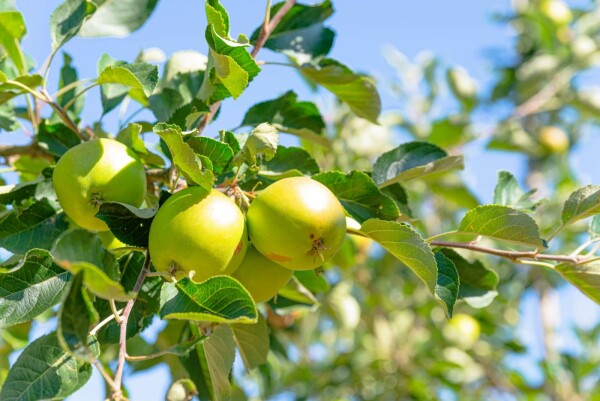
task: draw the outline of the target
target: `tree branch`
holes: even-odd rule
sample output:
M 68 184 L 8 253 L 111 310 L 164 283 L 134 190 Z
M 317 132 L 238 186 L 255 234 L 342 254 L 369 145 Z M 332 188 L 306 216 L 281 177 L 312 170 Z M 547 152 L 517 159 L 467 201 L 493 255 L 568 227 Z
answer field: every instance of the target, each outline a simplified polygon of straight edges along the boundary
M 133 289 L 134 298 L 127 302 L 121 317 L 120 330 L 119 351 L 118 362 L 114 381 L 116 390 L 113 391 L 112 398 L 114 400 L 121 400 L 123 396 L 122 391 L 122 386 L 123 372 L 127 353 L 126 348 L 127 328 L 129 316 L 142 286 L 147 273 L 148 273 L 151 261 L 148 251 L 146 251 L 146 255 L 144 263 Z
M 271 18 L 269 9 L 267 12 L 265 18 L 265 22 L 262 27 L 259 36 L 251 53 L 252 58 L 255 59 L 259 52 L 266 42 L 271 34 L 287 13 L 295 4 L 297 0 L 286 0 L 286 1 L 276 14 Z M 199 136 L 203 131 L 210 122 L 220 107 L 222 102 L 218 101 L 210 106 L 210 110 L 200 121 L 197 127 Z
M 536 251 L 526 251 L 524 252 L 500 250 L 481 246 L 467 242 L 457 242 L 435 241 L 431 241 L 429 245 L 450 248 L 457 248 L 469 250 L 476 252 L 490 254 L 508 259 L 514 262 L 518 262 L 522 259 L 535 260 L 544 260 L 577 264 L 585 263 L 589 259 L 574 255 L 571 256 L 567 255 L 541 254 Z

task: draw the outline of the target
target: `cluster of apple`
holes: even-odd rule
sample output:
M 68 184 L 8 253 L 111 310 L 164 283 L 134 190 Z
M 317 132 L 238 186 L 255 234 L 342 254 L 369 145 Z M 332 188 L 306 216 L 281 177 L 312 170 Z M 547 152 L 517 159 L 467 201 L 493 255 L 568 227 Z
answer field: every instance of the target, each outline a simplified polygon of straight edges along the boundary
M 295 270 L 309 270 L 322 265 L 339 251 L 345 238 L 346 228 L 345 212 L 339 201 L 327 187 L 307 177 L 293 177 L 279 180 L 260 192 L 252 202 L 245 216 L 240 209 L 229 197 L 214 189 L 209 192 L 200 187 L 188 187 L 172 195 L 159 209 L 151 225 L 149 239 L 149 251 L 155 270 L 167 273 L 178 280 L 187 277 L 197 283 L 217 275 L 230 275 L 240 281 L 258 303 L 269 300 L 288 282 Z M 110 230 L 105 222 L 95 217 L 102 202 L 119 202 L 139 207 L 143 204 L 146 190 L 146 177 L 143 164 L 132 150 L 119 142 L 109 139 L 95 139 L 72 148 L 61 157 L 54 170 L 53 180 L 58 199 L 64 211 L 75 224 L 92 231 L 103 232 Z

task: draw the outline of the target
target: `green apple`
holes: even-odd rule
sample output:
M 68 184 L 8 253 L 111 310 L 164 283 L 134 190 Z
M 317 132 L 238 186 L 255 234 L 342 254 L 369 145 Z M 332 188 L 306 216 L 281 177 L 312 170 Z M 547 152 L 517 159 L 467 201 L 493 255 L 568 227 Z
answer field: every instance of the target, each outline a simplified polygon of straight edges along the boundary
M 268 259 L 260 253 L 250 244 L 243 260 L 238 268 L 231 276 L 235 278 L 249 291 L 255 302 L 265 302 L 273 298 L 280 289 L 287 284 L 293 274 L 292 270 L 283 267 Z
M 565 153 L 569 148 L 569 139 L 565 131 L 558 127 L 554 126 L 544 126 L 539 131 L 539 139 L 540 143 L 545 149 L 551 153 Z
M 167 272 L 178 279 L 190 276 L 194 282 L 201 282 L 215 275 L 230 274 L 239 266 L 246 252 L 247 244 L 247 234 L 243 215 L 239 208 L 225 195 L 215 190 L 208 192 L 200 187 L 189 187 L 178 192 L 169 198 L 160 208 L 151 225 L 149 239 L 149 250 L 153 265 L 159 271 Z
M 481 331 L 481 327 L 478 321 L 469 315 L 461 313 L 456 313 L 444 328 L 443 332 L 446 338 L 466 348 L 470 347 L 476 343 L 480 336 Z
M 289 269 L 296 270 L 309 270 L 322 265 L 336 254 L 341 247 L 345 237 L 346 221 L 344 209 L 333 193 L 321 183 L 305 177 L 294 177 L 283 179 L 272 184 L 259 194 L 249 207 L 247 215 L 250 239 L 258 251 L 271 260 Z
M 107 231 L 108 227 L 105 222 L 95 217 L 100 204 L 104 201 L 120 202 L 138 207 L 142 204 L 146 190 L 146 178 L 143 164 L 131 149 L 116 140 L 102 138 L 85 142 L 70 149 L 59 159 L 53 173 L 53 183 L 59 201 L 65 213 L 79 226 L 92 231 Z

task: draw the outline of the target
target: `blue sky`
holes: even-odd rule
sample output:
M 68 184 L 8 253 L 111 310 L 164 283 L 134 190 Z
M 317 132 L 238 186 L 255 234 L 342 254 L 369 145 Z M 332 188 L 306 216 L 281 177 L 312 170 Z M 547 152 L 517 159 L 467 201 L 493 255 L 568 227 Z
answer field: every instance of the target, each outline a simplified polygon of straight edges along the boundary
M 360 71 L 370 72 L 378 78 L 392 77 L 394 73 L 382 56 L 383 46 L 391 44 L 411 58 L 423 51 L 431 51 L 450 65 L 463 65 L 478 80 L 483 88 L 488 86 L 492 76 L 488 53 L 494 49 L 509 49 L 512 31 L 491 21 L 491 13 L 507 10 L 509 1 L 491 0 L 439 0 L 417 1 L 383 0 L 359 1 L 333 1 L 336 12 L 328 24 L 338 32 L 331 56 Z M 73 39 L 63 49 L 72 56 L 81 77 L 95 77 L 96 64 L 101 54 L 107 52 L 114 58 L 132 61 L 139 50 L 156 46 L 168 55 L 177 50 L 193 49 L 206 53 L 207 47 L 204 41 L 205 19 L 202 0 L 162 0 L 146 25 L 129 37 L 122 39 Z M 237 127 L 248 107 L 259 101 L 273 98 L 292 88 L 304 99 L 315 97 L 304 85 L 294 70 L 278 66 L 265 66 L 263 71 L 237 101 L 226 101 L 217 124 L 207 132 L 216 133 L 217 129 Z M 498 169 L 508 169 L 517 174 L 523 171 L 522 158 L 498 152 L 482 152 L 482 140 L 468 147 L 465 176 L 482 201 L 490 203 Z M 60 0 L 18 0 L 17 5 L 24 14 L 29 32 L 24 41 L 25 50 L 41 64 L 50 51 L 49 16 Z M 242 33 L 249 35 L 260 23 L 264 14 L 265 1 L 248 1 L 221 0 L 231 15 L 232 36 Z M 146 373 L 126 377 L 132 400 L 153 400 L 162 398 L 168 384 L 165 368 L 158 368 Z M 560 308 L 567 320 L 587 325 L 598 320 L 600 316 L 598 308 L 575 290 L 568 288 L 560 292 Z M 584 183 L 600 183 L 600 170 L 592 150 L 600 148 L 599 134 L 595 132 L 584 139 L 574 157 L 580 177 Z M 535 297 L 528 297 L 523 306 L 523 318 L 519 330 L 529 345 L 534 358 L 540 357 L 537 305 Z M 103 393 L 101 380 L 96 373 L 85 389 L 69 399 L 79 401 L 101 401 Z M 100 113 L 99 93 L 93 89 L 87 96 L 84 120 L 89 122 Z M 115 132 L 117 126 L 116 110 L 105 119 L 105 129 Z M 396 108 L 393 96 L 383 92 L 383 110 Z M 50 82 L 56 82 L 62 59 L 59 55 L 54 61 Z M 26 140 L 14 134 L 0 136 L 0 142 L 10 143 Z M 280 58 L 264 49 L 258 59 L 275 61 Z M 536 379 L 536 370 L 530 365 L 527 370 L 531 378 Z M 51 330 L 50 324 L 38 327 L 38 333 Z

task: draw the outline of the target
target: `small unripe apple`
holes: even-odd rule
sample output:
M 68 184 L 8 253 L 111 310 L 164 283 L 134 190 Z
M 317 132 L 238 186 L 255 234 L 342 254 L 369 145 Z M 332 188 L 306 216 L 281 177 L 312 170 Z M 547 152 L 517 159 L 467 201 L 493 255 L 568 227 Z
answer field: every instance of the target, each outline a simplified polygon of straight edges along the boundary
M 481 331 L 481 327 L 478 321 L 469 315 L 461 313 L 458 313 L 453 316 L 444 329 L 443 334 L 450 340 L 466 348 L 475 344 L 479 338 Z
M 156 270 L 166 272 L 178 279 L 189 277 L 195 282 L 201 282 L 213 276 L 233 273 L 244 257 L 248 243 L 244 217 L 239 208 L 225 195 L 215 190 L 208 193 L 205 189 L 198 187 L 189 187 L 178 192 L 169 198 L 160 208 L 151 224 L 149 240 L 149 252 Z
M 235 278 L 247 289 L 256 302 L 265 302 L 274 297 L 281 288 L 287 284 L 293 274 L 292 270 L 283 267 L 267 258 L 250 245 L 241 264 L 231 276 Z
M 562 153 L 566 152 L 569 148 L 569 139 L 565 131 L 558 127 L 554 126 L 545 126 L 540 129 L 539 134 L 539 139 L 540 143 L 545 149 L 551 153 Z
M 344 209 L 333 193 L 321 183 L 306 177 L 293 177 L 283 179 L 272 184 L 259 194 L 249 207 L 247 215 L 250 239 L 258 251 L 271 260 L 289 269 L 296 270 L 310 270 L 322 265 L 337 253 L 345 239 L 346 222 Z
M 106 223 L 96 217 L 100 204 L 105 201 L 119 202 L 138 207 L 142 204 L 146 190 L 146 178 L 143 164 L 132 150 L 121 143 L 111 139 L 102 138 L 85 142 L 70 149 L 59 159 L 53 173 L 53 184 L 60 204 L 67 215 L 80 227 L 94 231 L 105 231 L 109 229 Z
M 565 2 L 561 0 L 542 0 L 540 7 L 540 11 L 548 18 L 558 25 L 564 25 L 568 24 L 572 21 L 573 15 L 571 10 Z

